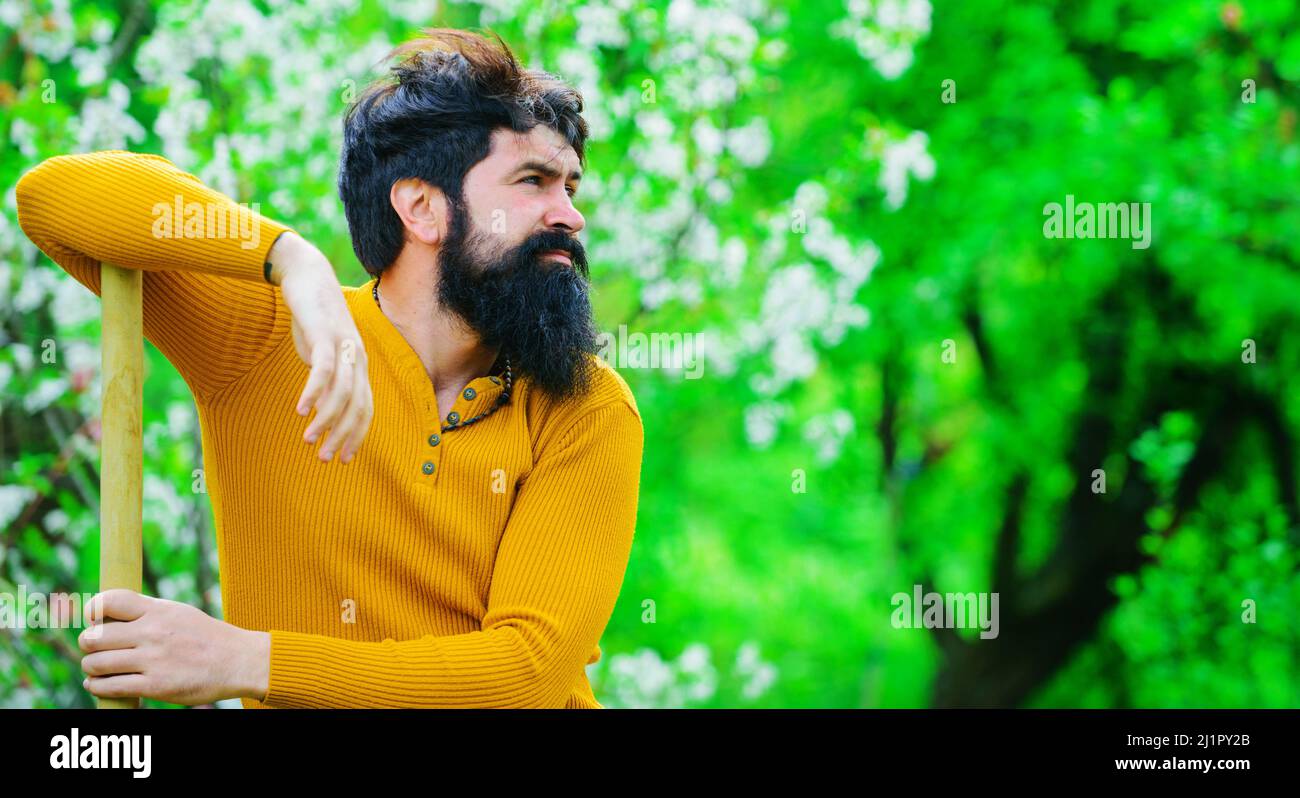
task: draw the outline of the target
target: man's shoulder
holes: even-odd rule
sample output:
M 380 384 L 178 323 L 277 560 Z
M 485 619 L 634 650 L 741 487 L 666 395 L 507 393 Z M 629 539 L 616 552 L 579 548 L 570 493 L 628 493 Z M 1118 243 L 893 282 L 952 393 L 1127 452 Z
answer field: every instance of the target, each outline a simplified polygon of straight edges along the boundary
M 588 353 L 589 377 L 587 390 L 580 396 L 561 402 L 553 402 L 543 395 L 538 397 L 542 403 L 548 405 L 545 412 L 567 420 L 571 422 L 611 406 L 627 406 L 639 421 L 641 417 L 633 392 L 623 376 L 604 359 L 593 353 Z
M 341 286 L 342 293 L 350 308 L 357 302 L 367 299 L 373 301 L 371 282 L 366 283 L 358 286 L 344 285 Z
M 611 404 L 626 404 L 640 420 L 641 417 L 633 393 L 623 376 L 606 361 L 597 355 L 591 354 L 589 358 L 592 364 L 591 387 L 582 403 L 589 412 Z
M 583 419 L 612 408 L 626 408 L 636 420 L 637 424 L 641 424 L 641 415 L 633 393 L 626 381 L 610 364 L 595 354 L 589 354 L 590 366 L 588 390 L 580 396 L 561 402 L 555 402 L 539 391 L 530 391 L 526 403 L 535 443 L 541 443 L 548 439 L 562 437 Z
M 373 294 L 372 284 L 372 280 L 357 286 L 347 285 L 340 286 L 347 307 L 363 336 L 368 335 L 373 332 L 367 323 L 368 311 L 375 301 Z

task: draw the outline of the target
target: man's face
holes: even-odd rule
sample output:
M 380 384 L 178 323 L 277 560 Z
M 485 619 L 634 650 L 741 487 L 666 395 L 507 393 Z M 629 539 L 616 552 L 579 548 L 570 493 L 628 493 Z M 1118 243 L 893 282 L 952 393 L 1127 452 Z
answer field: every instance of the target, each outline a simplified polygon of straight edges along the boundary
M 589 302 L 585 250 L 575 236 L 586 224 L 571 202 L 581 176 L 576 153 L 556 131 L 539 125 L 526 135 L 498 128 L 493 134 L 491 154 L 467 172 L 462 202 L 452 203 L 448 231 L 438 255 L 440 267 L 439 298 L 442 305 L 460 315 L 487 346 L 499 346 L 511 359 L 514 370 L 557 400 L 584 394 L 590 377 L 588 354 L 595 354 L 597 336 Z

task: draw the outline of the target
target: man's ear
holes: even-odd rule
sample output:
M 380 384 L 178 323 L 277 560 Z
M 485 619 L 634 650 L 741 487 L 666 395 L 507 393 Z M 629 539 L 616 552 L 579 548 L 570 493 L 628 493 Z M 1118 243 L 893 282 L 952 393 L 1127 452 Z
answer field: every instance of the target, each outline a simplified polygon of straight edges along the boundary
M 437 246 L 446 234 L 449 208 L 444 194 L 441 190 L 418 178 L 406 178 L 393 183 L 390 189 L 390 202 L 403 223 L 405 230 L 417 240 L 431 246 Z

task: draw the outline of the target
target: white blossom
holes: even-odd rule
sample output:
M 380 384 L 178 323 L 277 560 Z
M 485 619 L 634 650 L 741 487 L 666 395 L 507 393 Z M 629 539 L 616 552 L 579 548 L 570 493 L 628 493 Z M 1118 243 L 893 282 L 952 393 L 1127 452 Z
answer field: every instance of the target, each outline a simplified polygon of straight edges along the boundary
M 843 408 L 838 408 L 828 413 L 812 417 L 804 424 L 802 432 L 804 440 L 813 447 L 815 459 L 819 465 L 827 465 L 839 456 L 843 443 L 854 430 L 854 420 L 852 414 Z
M 846 0 L 847 16 L 832 24 L 830 33 L 835 37 L 851 39 L 862 57 L 868 60 L 880 75 L 888 80 L 895 80 L 913 63 L 915 45 L 930 32 L 932 8 L 928 0 Z
M 589 4 L 575 8 L 573 14 L 577 22 L 576 41 L 582 48 L 593 48 L 603 46 L 619 48 L 627 46 L 629 39 L 627 30 L 622 24 L 618 10 L 609 6 L 594 4 Z
M 83 104 L 79 115 L 72 120 L 72 131 L 80 151 L 126 149 L 129 143 L 143 141 L 147 132 L 127 111 L 130 98 L 130 91 L 120 81 L 113 81 L 109 84 L 107 96 L 87 99 Z
M 42 378 L 33 389 L 23 398 L 23 408 L 29 414 L 36 414 L 66 394 L 69 389 L 69 384 L 67 379 L 63 377 Z
M 751 405 L 745 409 L 745 429 L 747 438 L 750 444 L 756 448 L 765 448 L 771 444 L 776 436 L 778 423 L 787 413 L 787 407 L 780 403 L 768 400 Z
M 13 120 L 10 127 L 10 140 L 16 145 L 23 156 L 29 159 L 34 159 L 38 152 L 35 141 L 36 129 L 25 119 L 20 117 Z
M 18 516 L 26 505 L 37 496 L 35 489 L 22 485 L 0 485 L 0 528 L 7 528 Z
M 877 157 L 880 162 L 879 186 L 885 193 L 885 206 L 892 211 L 902 206 L 907 196 L 909 175 L 921 181 L 929 181 L 935 173 L 935 162 L 928 152 L 928 137 L 923 131 L 914 131 L 902 139 L 892 138 L 879 128 L 872 128 L 867 135 L 867 155 Z
M 98 297 L 75 279 L 60 272 L 61 278 L 54 281 L 50 303 L 52 316 L 62 327 L 74 327 L 100 318 L 102 311 Z
M 771 150 L 772 138 L 765 119 L 761 117 L 753 117 L 743 126 L 729 130 L 727 134 L 727 148 L 746 167 L 754 168 L 765 162 Z
M 753 641 L 746 641 L 740 647 L 732 670 L 736 676 L 747 680 L 742 688 L 742 694 L 746 700 L 754 701 L 767 691 L 776 680 L 778 674 L 777 669 L 772 663 L 763 661 L 760 657 L 758 644 Z

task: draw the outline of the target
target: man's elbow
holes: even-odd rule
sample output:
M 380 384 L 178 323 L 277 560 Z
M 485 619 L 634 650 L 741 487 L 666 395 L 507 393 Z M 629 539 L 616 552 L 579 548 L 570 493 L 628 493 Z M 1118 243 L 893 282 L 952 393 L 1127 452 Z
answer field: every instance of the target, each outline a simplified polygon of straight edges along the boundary
M 27 237 L 39 245 L 41 209 L 45 199 L 51 192 L 54 181 L 50 171 L 56 167 L 51 163 L 62 156 L 57 156 L 39 163 L 21 175 L 15 186 L 15 198 L 17 218 L 20 228 Z
M 61 213 L 65 213 L 69 192 L 78 190 L 85 180 L 80 170 L 85 156 L 69 155 L 59 155 L 47 158 L 29 169 L 20 176 L 15 186 L 15 207 L 19 227 L 28 238 L 44 250 L 47 243 L 52 243 L 54 224 Z
M 517 636 L 516 649 L 519 653 L 518 667 L 511 669 L 515 676 L 501 685 L 504 691 L 502 706 L 506 708 L 564 708 L 576 684 L 581 665 L 574 666 L 573 659 L 565 654 L 565 646 L 556 641 L 548 641 L 514 625 L 497 627 L 498 631 Z

